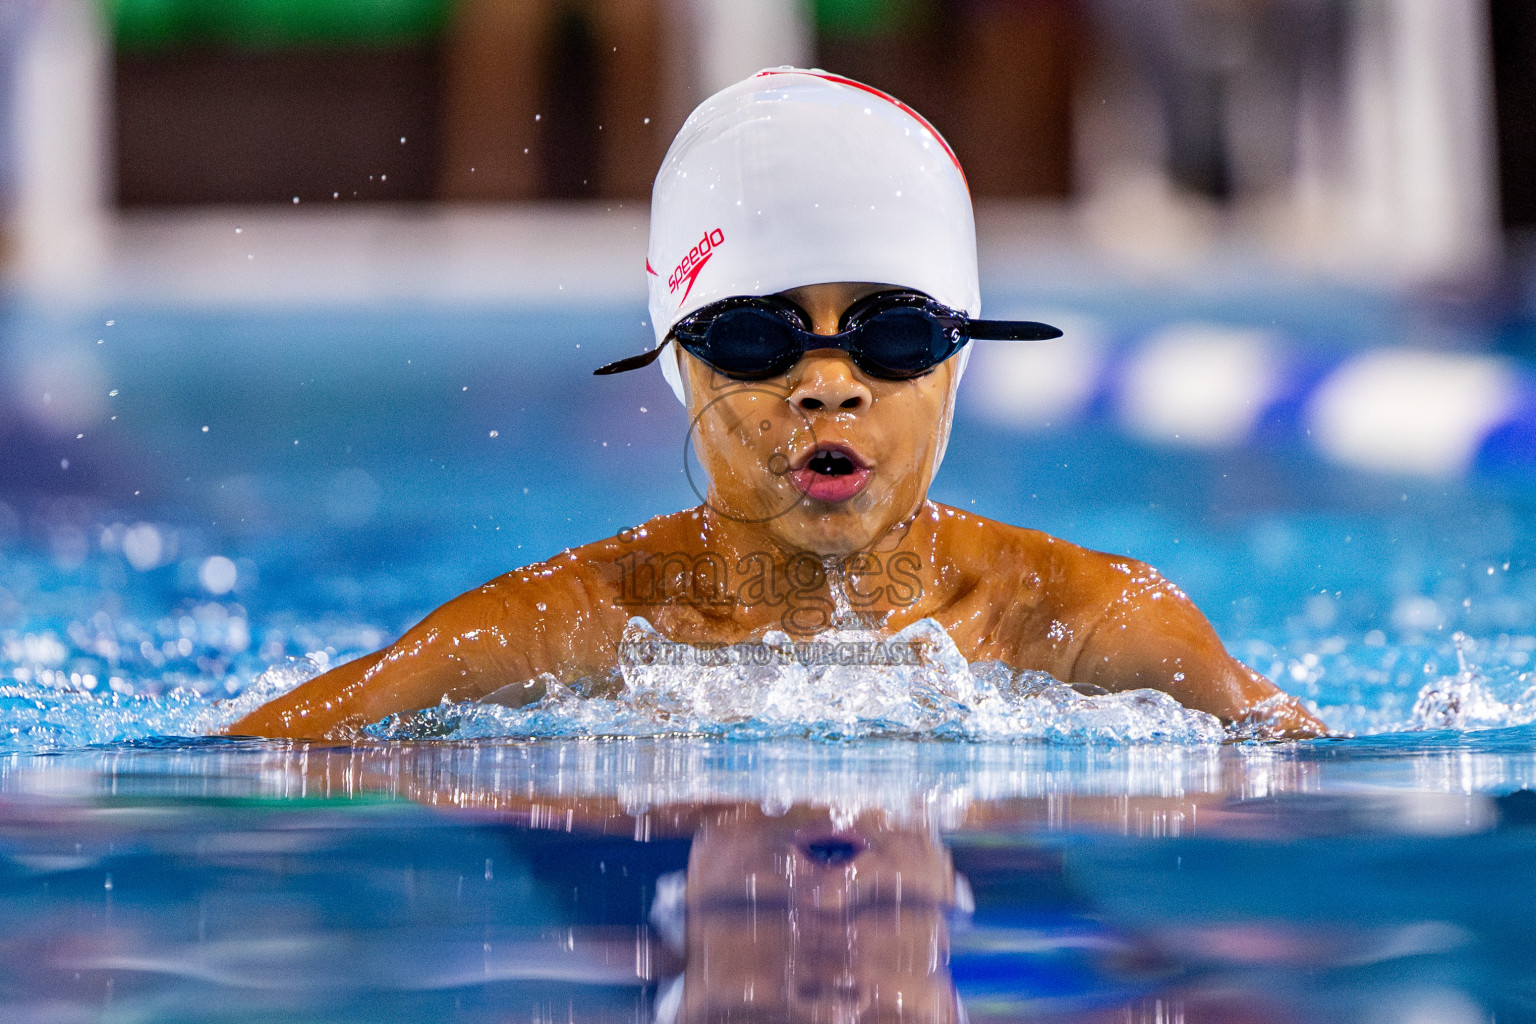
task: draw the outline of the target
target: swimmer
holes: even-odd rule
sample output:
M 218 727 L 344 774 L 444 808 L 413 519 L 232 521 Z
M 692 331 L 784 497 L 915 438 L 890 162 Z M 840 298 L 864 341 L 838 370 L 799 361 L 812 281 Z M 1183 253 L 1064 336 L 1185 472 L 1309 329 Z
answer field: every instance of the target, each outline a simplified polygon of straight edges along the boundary
M 908 106 L 866 86 L 825 72 L 787 68 L 765 71 L 709 98 L 690 116 L 669 150 L 654 186 L 647 268 L 655 348 L 598 370 L 619 373 L 656 361 L 690 418 L 692 446 L 708 479 L 705 502 L 504 575 L 445 604 L 383 651 L 344 664 L 268 703 L 227 728 L 229 734 L 342 740 L 389 714 L 489 696 L 514 705 L 537 701 L 549 676 L 570 683 L 611 678 L 629 619 L 641 615 L 669 640 L 693 646 L 748 642 L 776 629 L 802 640 L 835 626 L 860 625 L 893 633 L 925 617 L 941 623 L 966 659 L 1042 671 L 1081 688 L 1163 690 L 1186 705 L 1275 737 L 1323 736 L 1327 730 L 1300 702 L 1230 656 L 1203 615 L 1177 587 L 1146 565 L 935 503 L 926 497 L 948 441 L 958 383 L 974 341 L 991 344 L 1050 339 L 1060 333 L 1044 324 L 980 320 L 973 211 L 961 168 L 941 136 Z

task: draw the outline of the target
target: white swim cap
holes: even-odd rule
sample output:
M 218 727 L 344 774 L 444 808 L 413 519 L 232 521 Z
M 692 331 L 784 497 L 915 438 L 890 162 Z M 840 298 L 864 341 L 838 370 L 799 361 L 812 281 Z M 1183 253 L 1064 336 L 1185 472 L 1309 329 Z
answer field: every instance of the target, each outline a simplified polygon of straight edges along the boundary
M 765 70 L 708 98 L 689 116 L 667 152 L 653 188 L 648 255 L 649 308 L 658 346 L 679 319 L 700 307 L 729 296 L 764 295 L 823 282 L 871 282 L 918 290 L 974 318 L 980 315 L 974 220 L 969 193 L 961 167 L 945 140 L 912 108 L 868 85 L 821 71 L 787 67 Z M 686 401 L 676 358 L 663 353 L 661 368 L 679 401 Z M 958 355 L 957 370 L 962 369 L 969 345 Z

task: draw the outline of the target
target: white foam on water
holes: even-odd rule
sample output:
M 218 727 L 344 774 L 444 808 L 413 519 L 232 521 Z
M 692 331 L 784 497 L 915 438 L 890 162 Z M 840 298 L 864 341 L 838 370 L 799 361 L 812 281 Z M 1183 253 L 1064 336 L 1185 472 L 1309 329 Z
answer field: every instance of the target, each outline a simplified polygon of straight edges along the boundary
M 389 739 L 527 737 L 591 735 L 630 736 L 717 734 L 743 738 L 798 736 L 837 739 L 876 736 L 913 736 L 981 740 L 1047 740 L 1102 743 L 1219 743 L 1226 735 L 1216 717 L 1186 708 L 1161 691 L 1146 689 L 1118 693 L 1085 694 L 1041 672 L 1016 672 L 997 662 L 968 663 L 944 629 L 933 619 L 921 620 L 892 636 L 861 628 L 835 628 L 801 644 L 774 630 L 757 641 L 713 648 L 672 643 L 641 618 L 634 618 L 623 635 L 614 696 L 589 696 L 546 675 L 544 697 L 534 705 L 516 709 L 488 703 L 446 703 L 427 711 L 391 717 L 369 732 Z

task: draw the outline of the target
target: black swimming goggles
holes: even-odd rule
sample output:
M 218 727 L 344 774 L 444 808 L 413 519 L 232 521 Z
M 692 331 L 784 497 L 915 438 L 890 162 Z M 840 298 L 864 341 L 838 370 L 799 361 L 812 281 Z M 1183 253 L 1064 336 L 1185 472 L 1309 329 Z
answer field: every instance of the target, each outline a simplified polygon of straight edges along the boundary
M 878 292 L 850 306 L 842 315 L 837 335 L 821 335 L 810 331 L 811 319 L 797 304 L 777 295 L 729 297 L 703 307 L 678 321 L 662 344 L 645 353 L 613 362 L 593 371 L 600 376 L 643 367 L 656 360 L 667 340 L 673 340 L 726 377 L 746 381 L 770 379 L 785 374 L 808 350 L 837 349 L 848 352 L 855 365 L 869 376 L 890 380 L 906 380 L 922 376 L 963 348 L 971 339 L 1038 341 L 1061 337 L 1062 331 L 1043 322 L 975 320 L 920 293 L 908 291 Z

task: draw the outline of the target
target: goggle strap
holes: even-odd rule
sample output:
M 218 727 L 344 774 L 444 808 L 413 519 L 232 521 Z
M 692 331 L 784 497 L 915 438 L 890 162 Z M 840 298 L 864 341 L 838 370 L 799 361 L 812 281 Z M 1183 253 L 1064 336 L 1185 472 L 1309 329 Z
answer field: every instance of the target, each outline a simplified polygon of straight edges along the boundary
M 966 322 L 966 332 L 971 339 L 1014 341 L 1045 341 L 1061 337 L 1064 333 L 1058 328 L 1040 322 L 971 319 Z
M 609 375 L 641 368 L 649 365 L 656 360 L 665 346 L 665 342 L 643 353 L 618 360 L 605 365 L 593 371 L 594 375 Z

